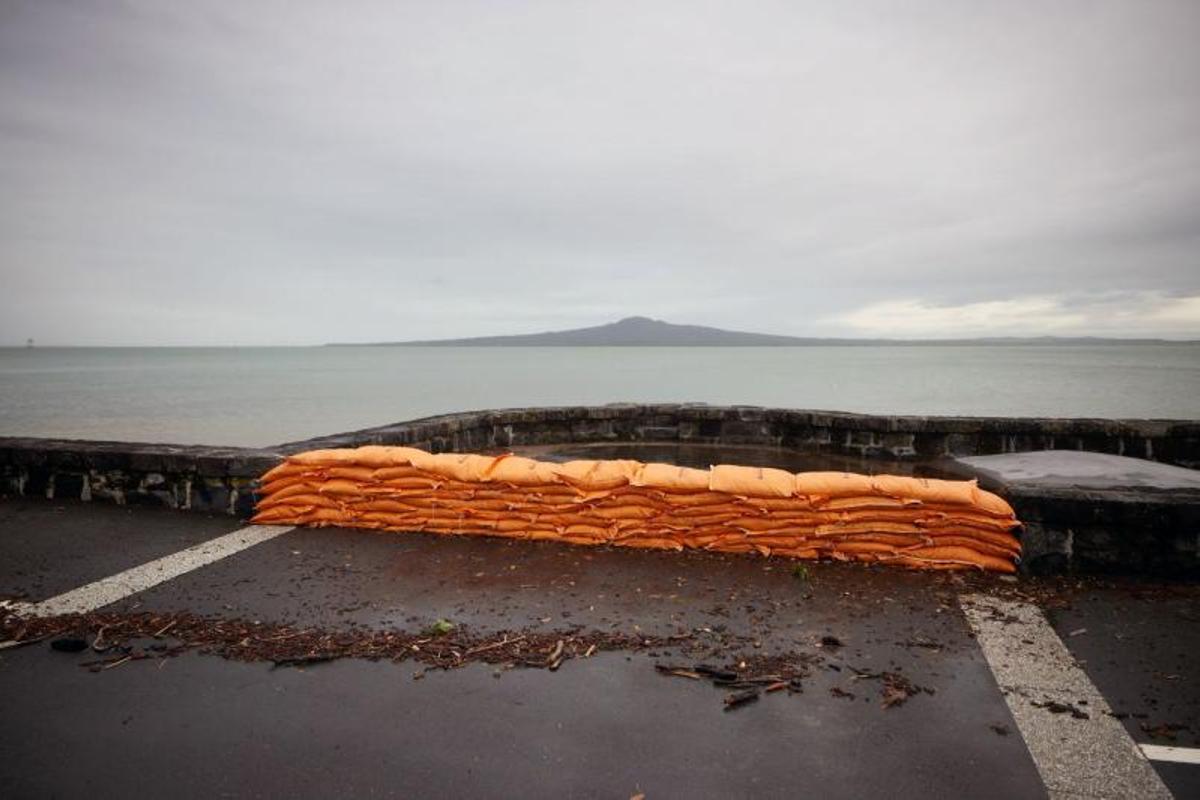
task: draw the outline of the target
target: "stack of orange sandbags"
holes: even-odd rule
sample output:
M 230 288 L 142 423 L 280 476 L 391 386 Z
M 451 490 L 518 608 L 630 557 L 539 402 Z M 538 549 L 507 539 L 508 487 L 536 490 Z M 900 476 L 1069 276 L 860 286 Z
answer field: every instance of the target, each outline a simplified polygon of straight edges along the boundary
M 578 544 L 672 549 L 695 548 L 718 551 L 894 563 L 910 567 L 948 569 L 973 567 L 1004 572 L 1014 572 L 1021 548 L 1013 532 L 1019 525 L 1010 506 L 1002 498 L 978 488 L 974 482 L 828 472 L 791 473 L 776 469 L 723 465 L 704 470 L 626 460 L 543 462 L 512 455 L 432 454 L 413 448 L 372 446 L 354 449 L 320 450 L 293 455 L 263 476 L 255 523 L 348 527 L 554 540 Z

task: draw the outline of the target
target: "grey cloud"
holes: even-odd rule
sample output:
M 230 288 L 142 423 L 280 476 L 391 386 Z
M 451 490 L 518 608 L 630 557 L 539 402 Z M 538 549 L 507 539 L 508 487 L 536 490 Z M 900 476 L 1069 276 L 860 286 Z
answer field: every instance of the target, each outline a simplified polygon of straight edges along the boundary
M 1055 296 L 1059 307 L 1103 307 L 1113 295 L 1137 299 L 1129 332 L 1200 336 L 1200 321 L 1155 322 L 1155 298 L 1200 295 L 1200 48 L 1200 7 L 1190 2 L 960 4 L 637 3 L 254 4 L 14 3 L 0 9 L 0 270 L 0 342 L 149 343 L 286 343 L 489 334 L 598 323 L 629 314 L 796 334 L 854 334 L 844 321 L 858 309 L 900 299 L 920 308 Z

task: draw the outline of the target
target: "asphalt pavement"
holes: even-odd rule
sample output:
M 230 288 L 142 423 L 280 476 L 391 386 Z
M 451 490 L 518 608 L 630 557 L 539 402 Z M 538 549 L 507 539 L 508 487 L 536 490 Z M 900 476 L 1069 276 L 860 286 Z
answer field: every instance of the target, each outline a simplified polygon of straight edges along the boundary
M 328 631 L 347 640 L 384 631 L 423 632 L 442 626 L 477 637 L 565 638 L 586 633 L 626 642 L 565 660 L 554 671 L 518 660 L 441 668 L 414 658 L 344 658 L 298 666 L 239 661 L 192 649 L 123 661 L 95 648 L 61 653 L 47 639 L 0 651 L 0 695 L 5 698 L 5 724 L 0 731 L 0 792 L 6 797 L 172 795 L 178 797 L 480 796 L 495 797 L 1042 797 L 1046 784 L 958 602 L 965 592 L 1024 597 L 1046 609 L 1054 628 L 1137 742 L 1195 747 L 1200 726 L 1200 594 L 1195 586 L 1022 581 L 712 554 L 625 551 L 476 538 L 321 529 L 291 531 L 132 594 L 100 610 L 115 616 L 188 614 L 300 632 Z M 0 504 L 0 598 L 31 604 L 229 533 L 243 524 L 231 518 L 78 503 L 2 500 Z M 688 672 L 699 662 L 748 673 L 792 665 L 798 679 L 739 707 L 726 707 L 729 690 Z M 1200 796 L 1200 766 L 1154 761 L 1154 768 L 1177 797 Z M 85 643 L 94 644 L 95 630 L 79 630 Z

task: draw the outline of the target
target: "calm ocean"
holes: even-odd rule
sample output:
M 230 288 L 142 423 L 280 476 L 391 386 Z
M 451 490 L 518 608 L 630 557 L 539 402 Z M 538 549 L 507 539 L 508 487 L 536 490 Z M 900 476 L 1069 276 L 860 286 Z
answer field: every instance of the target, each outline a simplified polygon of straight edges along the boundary
M 528 405 L 593 404 L 621 401 L 689 401 L 886 413 L 1035 416 L 1200 418 L 1200 345 L 1108 345 L 1100 346 L 1010 346 L 722 348 L 70 348 L 0 349 L 0 434 L 260 446 L 453 411 Z

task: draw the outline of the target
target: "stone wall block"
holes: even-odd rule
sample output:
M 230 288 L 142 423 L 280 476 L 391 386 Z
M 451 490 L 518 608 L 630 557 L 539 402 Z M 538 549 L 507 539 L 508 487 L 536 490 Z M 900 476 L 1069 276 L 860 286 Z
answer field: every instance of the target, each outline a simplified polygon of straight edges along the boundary
M 658 425 L 642 427 L 639 431 L 639 438 L 646 441 L 674 441 L 680 439 L 680 428 L 677 426 L 668 426 Z
M 979 455 L 978 442 L 978 438 L 972 435 L 955 433 L 944 436 L 945 448 L 945 453 L 957 457 Z
M 1042 575 L 1057 574 L 1067 571 L 1072 561 L 1074 533 L 1070 528 L 1038 522 L 1025 521 L 1021 535 L 1023 554 L 1021 568 L 1023 572 L 1033 575 Z

